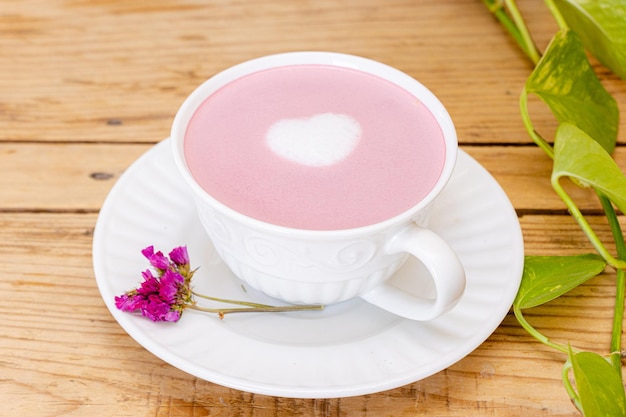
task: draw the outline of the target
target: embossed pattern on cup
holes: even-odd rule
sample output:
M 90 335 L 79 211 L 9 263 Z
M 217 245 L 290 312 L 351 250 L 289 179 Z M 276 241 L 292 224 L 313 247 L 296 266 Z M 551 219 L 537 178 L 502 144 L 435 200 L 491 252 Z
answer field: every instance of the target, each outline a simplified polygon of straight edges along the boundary
M 335 239 L 331 241 L 304 237 L 299 238 L 251 229 L 198 202 L 198 211 L 201 222 L 215 246 L 216 250 L 233 273 L 267 295 L 295 304 L 330 304 L 346 300 L 364 294 L 382 283 L 404 263 L 408 255 L 403 253 L 389 255 L 384 251 L 385 243 L 396 230 L 385 230 L 348 238 Z M 420 222 L 425 224 L 425 216 L 420 212 Z
M 198 211 L 201 222 L 215 246 L 217 252 L 233 273 L 257 289 L 273 297 L 295 304 L 330 304 L 350 299 L 368 292 L 379 285 L 403 265 L 408 255 L 404 253 L 388 254 L 384 249 L 386 243 L 402 226 L 392 229 L 366 232 L 361 235 L 328 240 L 313 236 L 282 235 L 274 231 L 266 232 L 249 228 L 198 201 Z M 427 210 L 422 210 L 413 221 L 423 226 L 427 225 Z

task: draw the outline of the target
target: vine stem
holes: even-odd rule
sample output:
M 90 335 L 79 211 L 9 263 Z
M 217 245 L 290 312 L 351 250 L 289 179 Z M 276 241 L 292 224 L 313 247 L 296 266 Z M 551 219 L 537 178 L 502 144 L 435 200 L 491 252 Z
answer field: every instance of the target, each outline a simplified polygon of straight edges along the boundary
M 551 145 L 535 130 L 529 115 L 528 108 L 528 93 L 525 87 L 520 96 L 520 110 L 522 118 L 522 121 L 528 133 L 531 137 L 537 146 L 543 150 L 551 159 L 554 159 L 554 151 Z
M 579 395 L 575 390 L 572 385 L 569 378 L 570 371 L 572 370 L 573 366 L 569 357 L 568 358 L 564 365 L 562 369 L 562 379 L 565 389 L 568 394 L 574 405 L 582 414 L 583 410 Z
M 510 18 L 506 13 L 503 7 L 502 0 L 483 0 L 483 1 L 487 7 L 494 15 L 500 22 L 518 44 L 524 51 L 524 42 L 520 32 L 515 23 Z
M 560 29 L 563 29 L 568 27 L 568 26 L 557 7 L 555 5 L 553 0 L 545 0 L 545 3 L 558 25 Z
M 534 65 L 538 64 L 540 57 L 540 55 L 533 41 L 529 31 L 523 18 L 514 0 L 503 0 L 510 13 L 520 33 L 521 38 L 522 38 L 526 54 L 530 58 Z
M 528 57 L 535 66 L 541 57 L 533 41 L 523 18 L 514 0 L 483 0 L 488 9 L 492 12 L 517 43 L 522 50 Z M 503 6 L 506 6 L 510 14 L 507 14 Z
M 520 308 L 514 304 L 513 309 L 514 314 L 518 321 L 525 330 L 532 336 L 540 342 L 547 346 L 566 354 L 569 352 L 569 348 L 566 346 L 552 341 L 547 337 L 534 328 L 525 318 L 522 313 Z
M 611 341 L 611 362 L 621 377 L 622 373 L 621 368 L 621 348 L 624 312 L 625 303 L 626 281 L 625 273 L 624 269 L 618 269 L 616 275 L 616 288 L 614 312 Z M 617 257 L 622 260 L 626 260 L 626 246 L 623 233 L 617 217 L 616 212 L 609 198 L 599 192 L 597 192 L 599 198 L 606 216 L 615 242 L 617 253 Z
M 602 243 L 577 206 L 561 186 L 559 182 L 560 177 L 555 176 L 553 175 L 551 180 L 553 188 L 566 205 L 571 215 L 575 219 L 594 247 L 610 266 L 617 270 L 622 270 L 626 269 L 626 261 L 613 257 Z

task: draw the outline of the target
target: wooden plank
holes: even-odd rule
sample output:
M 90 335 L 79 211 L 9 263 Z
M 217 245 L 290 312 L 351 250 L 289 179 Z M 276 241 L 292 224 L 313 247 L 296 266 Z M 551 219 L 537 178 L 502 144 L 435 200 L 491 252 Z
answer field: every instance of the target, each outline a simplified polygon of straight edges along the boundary
M 546 256 L 551 255 L 571 255 L 594 252 L 593 247 L 574 219 L 568 215 L 526 215 L 519 217 L 524 237 L 526 255 Z M 601 241 L 614 253 L 613 239 L 608 225 L 604 216 L 587 216 L 588 221 Z M 622 229 L 626 228 L 626 216 L 618 216 Z
M 401 0 L 383 4 L 376 0 L 348 1 L 324 0 L 313 2 L 278 0 L 255 5 L 253 14 L 245 2 L 160 0 L 156 6 L 149 2 L 97 1 L 53 1 L 31 0 L 4 4 L 0 20 L 0 51 L 20 51 L 4 57 L 0 73 L 0 140 L 154 142 L 168 135 L 172 119 L 183 99 L 200 83 L 218 71 L 242 61 L 262 55 L 292 50 L 330 50 L 363 55 L 390 64 L 412 75 L 434 91 L 448 108 L 456 123 L 462 143 L 527 143 L 529 139 L 522 126 L 518 109 L 518 96 L 532 67 L 482 3 L 465 1 Z M 526 1 L 525 10 L 541 46 L 545 46 L 556 26 L 542 1 Z M 608 88 L 622 104 L 626 102 L 626 84 L 595 63 Z M 553 123 L 550 117 L 542 116 L 536 123 L 539 131 L 549 130 Z
M 0 210 L 98 210 L 114 183 L 125 169 L 139 156 L 150 148 L 151 144 L 44 144 L 18 143 L 0 144 Z M 462 148 L 482 164 L 496 178 L 520 213 L 554 210 L 564 211 L 565 206 L 551 188 L 550 182 L 551 162 L 537 147 L 473 147 L 466 146 Z M 599 203 L 591 191 L 571 186 L 570 190 L 582 209 L 595 211 L 600 209 Z M 620 167 L 626 167 L 626 149 L 619 147 L 614 154 Z
M 552 170 L 552 160 L 547 157 L 544 152 L 535 146 L 518 148 L 514 147 L 475 147 L 465 146 L 461 147 L 484 166 L 500 184 L 519 213 L 534 212 L 546 210 L 565 210 L 566 206 L 554 191 L 551 185 L 550 178 Z M 594 192 L 590 189 L 583 189 L 573 185 L 569 180 L 563 180 L 562 184 L 580 208 L 584 210 L 599 211 L 601 207 Z M 620 147 L 612 154 L 616 162 L 623 170 L 626 166 L 626 149 Z
M 94 279 L 91 262 L 91 240 L 96 214 L 46 213 L 32 214 L 0 213 L 0 272 L 1 315 L 6 318 L 1 329 L 0 348 L 2 379 L 0 398 L 5 399 L 3 410 L 7 415 L 65 415 L 82 416 L 105 415 L 127 416 L 148 415 L 162 416 L 223 415 L 290 416 L 297 414 L 339 416 L 347 410 L 360 410 L 365 415 L 385 415 L 392 409 L 397 416 L 431 415 L 462 416 L 478 414 L 488 416 L 576 416 L 561 385 L 560 372 L 564 358 L 536 342 L 523 331 L 512 316 L 508 316 L 492 336 L 474 352 L 453 366 L 430 377 L 394 390 L 371 395 L 328 400 L 285 399 L 245 393 L 197 379 L 161 361 L 134 342 L 113 319 L 102 302 Z M 602 352 L 608 347 L 614 276 L 608 273 L 571 292 L 566 298 L 533 310 L 529 317 L 533 324 L 555 339 Z M 527 252 L 538 254 L 590 250 L 590 246 L 571 225 L 567 216 L 523 216 L 521 222 L 525 235 Z
M 14 144 L 0 144 L 0 208 L 7 210 L 84 210 L 93 211 L 99 209 L 114 182 L 129 165 L 152 145 L 91 145 L 66 143 L 58 144 Z
M 0 15 L 0 268 L 0 313 L 4 318 L 0 331 L 0 394 L 3 415 L 156 416 L 241 415 L 245 416 L 342 415 L 549 416 L 577 416 L 560 382 L 564 356 L 546 348 L 525 333 L 510 314 L 490 338 L 468 357 L 431 377 L 384 393 L 328 400 L 285 399 L 245 393 L 191 377 L 150 354 L 123 331 L 107 310 L 95 284 L 91 256 L 93 229 L 101 204 L 116 180 L 136 158 L 166 136 L 179 104 L 197 85 L 221 69 L 256 56 L 291 50 L 332 50 L 362 55 L 390 64 L 419 79 L 440 97 L 455 121 L 463 149 L 479 161 L 499 181 L 517 209 L 528 255 L 592 253 L 592 246 L 551 189 L 549 181 L 551 161 L 530 143 L 519 116 L 518 95 L 532 67 L 480 1 L 394 0 L 342 0 L 246 2 L 222 0 L 23 0 L 3 3 Z M 555 301 L 527 312 L 529 321 L 553 340 L 605 354 L 609 344 L 615 275 L 609 271 Z M 544 48 L 557 26 L 541 0 L 519 2 L 540 47 Z M 569 187 L 603 242 L 610 242 L 610 233 L 591 192 Z M 603 82 L 623 109 L 626 104 L 626 84 L 592 61 Z M 548 135 L 556 127 L 554 122 L 535 101 L 537 130 Z M 626 148 L 619 146 L 614 155 L 620 167 L 626 168 Z M 626 128 L 626 118 L 621 117 L 621 132 Z M 626 216 L 618 218 L 626 228 Z

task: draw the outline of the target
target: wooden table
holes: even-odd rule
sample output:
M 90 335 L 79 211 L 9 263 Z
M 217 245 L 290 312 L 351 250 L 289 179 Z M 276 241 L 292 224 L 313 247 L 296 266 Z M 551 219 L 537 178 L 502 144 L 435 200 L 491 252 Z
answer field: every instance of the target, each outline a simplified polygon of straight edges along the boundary
M 94 278 L 91 250 L 94 226 L 103 200 L 121 174 L 136 158 L 168 135 L 172 119 L 182 101 L 200 82 L 230 65 L 261 55 L 292 50 L 332 50 L 370 57 L 401 69 L 429 86 L 448 108 L 457 126 L 461 147 L 487 168 L 503 187 L 516 208 L 522 226 L 527 254 L 574 254 L 593 250 L 549 185 L 550 161 L 530 142 L 518 114 L 518 95 L 532 67 L 480 1 L 460 0 L 316 0 L 227 1 L 223 0 L 8 0 L 0 6 L 0 301 L 3 323 L 0 329 L 0 414 L 14 416 L 289 416 L 293 415 L 484 416 L 577 416 L 559 380 L 564 357 L 540 345 L 525 333 L 509 314 L 492 336 L 466 358 L 429 378 L 386 392 L 339 399 L 289 399 L 250 394 L 195 378 L 156 358 L 125 333 L 105 307 Z M 532 323 L 558 341 L 569 341 L 583 348 L 605 352 L 609 345 L 614 275 L 608 272 L 557 301 L 529 312 Z M 540 0 L 518 1 L 542 50 L 557 28 Z M 593 61 L 608 90 L 626 107 L 626 84 Z M 598 214 L 600 206 L 582 191 L 576 196 L 605 239 L 609 233 Z M 540 112 L 535 124 L 541 132 L 556 128 L 550 116 Z M 626 167 L 623 133 L 614 155 L 621 167 Z

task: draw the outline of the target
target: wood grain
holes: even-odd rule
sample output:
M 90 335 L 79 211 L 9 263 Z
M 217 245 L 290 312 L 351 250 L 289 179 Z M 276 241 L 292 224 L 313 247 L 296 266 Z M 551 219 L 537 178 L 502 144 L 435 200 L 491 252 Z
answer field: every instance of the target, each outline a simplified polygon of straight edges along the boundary
M 37 143 L 0 143 L 0 156 L 3 162 L 0 166 L 0 187 L 2 194 L 0 209 L 9 210 L 47 211 L 51 210 L 98 211 L 113 184 L 135 159 L 149 149 L 150 144 L 123 144 L 119 145 L 77 144 L 68 142 L 55 144 Z
M 184 98 L 200 83 L 217 72 L 242 61 L 266 54 L 297 50 L 332 50 L 366 56 L 399 68 L 421 81 L 438 95 L 453 117 L 462 143 L 523 143 L 529 141 L 519 118 L 517 98 L 532 67 L 480 1 L 397 0 L 381 2 L 376 0 L 342 1 L 329 0 L 307 1 L 278 0 L 257 2 L 171 0 L 145 1 L 102 0 L 47 1 L 25 0 L 18 2 L 5 2 L 0 17 L 0 51 L 5 51 L 0 78 L 0 131 L 5 140 L 144 142 L 156 141 L 167 136 L 174 115 Z M 541 0 L 527 0 L 523 5 L 540 46 L 544 47 L 556 29 Z M 598 70 L 608 82 L 608 88 L 622 102 L 626 97 L 626 87 L 596 63 Z M 542 115 L 535 123 L 540 131 L 550 131 L 552 117 Z
M 153 144 L 124 144 L 40 143 L 14 143 L 4 144 L 0 142 L 0 157 L 4 162 L 0 167 L 0 187 L 3 191 L 0 210 L 82 210 L 97 211 L 115 182 L 133 161 L 149 149 Z M 519 213 L 555 211 L 562 213 L 566 207 L 554 192 L 550 183 L 551 161 L 538 147 L 492 146 L 463 146 L 462 149 L 484 166 L 503 188 Z M 601 208 L 592 190 L 582 189 L 566 183 L 566 188 L 582 209 L 596 214 Z M 620 147 L 613 154 L 619 166 L 626 166 L 626 150 Z
M 197 85 L 217 72 L 242 61 L 270 53 L 298 50 L 333 50 L 369 57 L 399 68 L 423 82 L 441 99 L 455 121 L 462 149 L 481 163 L 499 182 L 517 209 L 528 255 L 579 254 L 594 250 L 550 187 L 551 161 L 531 143 L 519 116 L 518 97 L 532 66 L 479 0 L 271 0 L 267 1 L 201 0 L 23 0 L 2 2 L 0 9 L 0 315 L 0 416 L 373 416 L 578 416 L 559 380 L 564 357 L 533 340 L 510 315 L 477 350 L 449 368 L 423 380 L 390 391 L 350 398 L 303 400 L 254 395 L 199 380 L 161 361 L 136 343 L 113 319 L 98 293 L 91 262 L 92 233 L 100 207 L 115 182 L 135 159 L 169 135 L 171 122 L 182 101 Z M 615 275 L 609 270 L 556 301 L 527 312 L 529 322 L 555 340 L 605 354 L 609 341 Z M 518 0 L 539 48 L 544 49 L 557 28 L 542 0 Z M 590 191 L 568 187 L 602 240 L 609 243 L 611 234 Z M 626 105 L 626 84 L 592 58 L 593 68 L 623 109 Z M 549 138 L 557 125 L 538 100 L 531 101 L 536 129 Z M 622 117 L 615 159 L 622 169 L 626 168 L 626 118 Z

